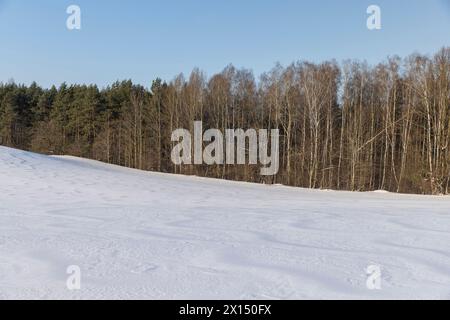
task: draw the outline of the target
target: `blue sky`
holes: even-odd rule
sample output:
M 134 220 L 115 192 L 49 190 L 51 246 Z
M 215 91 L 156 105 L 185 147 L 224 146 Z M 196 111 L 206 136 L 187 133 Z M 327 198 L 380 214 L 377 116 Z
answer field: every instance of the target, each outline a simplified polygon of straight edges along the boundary
M 296 60 L 309 60 L 317 62 L 333 58 L 339 61 L 350 58 L 366 60 L 370 63 L 376 63 L 391 55 L 405 56 L 416 51 L 427 54 L 433 53 L 443 46 L 450 45 L 450 0 L 317 0 L 313 1 L 291 0 L 132 0 L 125 1 L 113 0 L 0 0 L 0 81 L 14 80 L 20 83 L 35 81 L 44 86 L 65 82 L 72 83 L 95 83 L 103 87 L 119 79 L 131 79 L 146 86 L 157 76 L 169 81 L 180 72 L 188 74 L 194 67 L 198 67 L 210 75 L 220 71 L 228 64 L 252 69 L 256 76 L 271 69 L 276 62 L 286 65 Z M 369 31 L 366 27 L 366 8 L 373 3 L 382 8 L 382 31 Z M 82 12 L 82 30 L 70 32 L 66 27 L 66 8 L 72 4 L 80 5 Z

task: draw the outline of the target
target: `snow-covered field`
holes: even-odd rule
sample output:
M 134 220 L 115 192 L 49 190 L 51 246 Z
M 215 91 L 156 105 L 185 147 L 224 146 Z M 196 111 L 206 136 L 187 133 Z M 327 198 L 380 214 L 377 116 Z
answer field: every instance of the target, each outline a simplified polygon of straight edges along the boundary
M 332 298 L 345 299 L 435 298 L 450 299 L 450 198 L 376 193 L 356 193 L 306 190 L 277 186 L 267 186 L 143 172 L 70 157 L 49 157 L 0 147 L 0 299 L 20 298 L 61 299 L 119 298 L 158 299 L 274 299 Z M 370 265 L 381 266 L 382 277 L 381 290 L 369 290 L 366 286 L 366 268 Z M 70 264 L 81 267 L 81 290 L 71 291 L 66 288 L 67 268 Z

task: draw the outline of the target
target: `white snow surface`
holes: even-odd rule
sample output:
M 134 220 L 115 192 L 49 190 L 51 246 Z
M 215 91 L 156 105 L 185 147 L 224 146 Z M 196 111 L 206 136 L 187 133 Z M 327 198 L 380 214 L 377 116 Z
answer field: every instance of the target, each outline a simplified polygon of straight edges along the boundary
M 450 198 L 382 193 L 358 193 L 310 190 L 144 172 L 72 157 L 52 157 L 0 147 L 0 299 L 450 299 Z M 67 267 L 75 264 L 81 268 L 81 289 L 72 291 L 66 287 Z M 368 290 L 366 268 L 371 265 L 381 266 L 381 290 Z

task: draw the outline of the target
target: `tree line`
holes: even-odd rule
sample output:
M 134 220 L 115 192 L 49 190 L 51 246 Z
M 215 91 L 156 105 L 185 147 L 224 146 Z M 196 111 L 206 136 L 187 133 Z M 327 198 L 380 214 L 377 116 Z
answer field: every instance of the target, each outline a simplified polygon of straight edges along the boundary
M 73 155 L 139 169 L 253 182 L 282 184 L 301 187 L 358 191 L 385 190 L 396 192 L 428 194 L 448 194 L 450 181 L 450 48 L 444 48 L 432 57 L 415 54 L 403 59 L 392 57 L 374 66 L 358 61 L 312 63 L 301 60 L 283 68 L 279 63 L 257 81 L 251 71 L 228 66 L 223 71 L 208 78 L 196 68 L 187 79 L 181 74 L 169 83 L 156 78 L 149 88 L 125 80 L 101 89 L 94 85 L 69 85 L 65 83 L 58 87 L 43 88 L 34 83 L 28 86 L 11 83 L 0 83 L 0 144 L 41 153 Z M 171 133 L 179 127 L 193 131 L 194 121 L 202 121 L 204 130 L 211 128 L 223 130 L 231 128 L 280 129 L 280 169 L 278 175 L 271 177 L 259 176 L 259 166 L 245 165 L 189 165 L 173 165 L 170 156 L 175 143 L 171 141 Z

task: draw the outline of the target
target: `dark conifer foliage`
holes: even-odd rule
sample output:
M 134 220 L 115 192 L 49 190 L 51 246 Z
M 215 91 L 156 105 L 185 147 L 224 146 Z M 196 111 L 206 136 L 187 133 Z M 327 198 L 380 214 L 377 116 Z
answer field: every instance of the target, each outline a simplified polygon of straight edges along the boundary
M 94 85 L 73 85 L 63 84 L 58 88 L 43 89 L 34 83 L 28 86 L 12 83 L 0 84 L 0 144 L 47 154 L 63 154 L 84 157 L 138 169 L 256 182 L 277 183 L 303 187 L 363 191 L 382 189 L 397 192 L 433 194 L 449 194 L 450 180 L 450 48 L 444 48 L 433 57 L 413 55 L 405 59 L 394 57 L 373 67 L 361 62 L 349 61 L 340 65 L 333 61 L 317 64 L 299 61 L 287 67 L 276 66 L 256 81 L 251 71 L 230 66 L 208 79 L 198 70 L 194 70 L 187 80 L 181 75 L 169 83 L 156 79 L 147 89 L 130 81 L 117 82 L 103 90 Z M 280 147 L 280 171 L 276 177 L 260 177 L 259 166 L 174 166 L 170 158 L 172 147 L 171 132 L 179 127 L 193 131 L 193 121 L 203 121 L 204 128 L 279 129 L 281 134 Z

